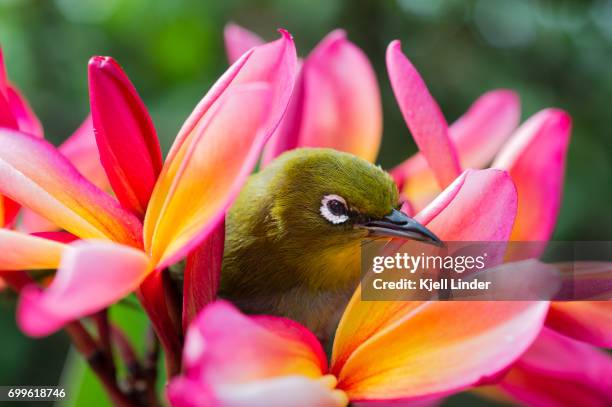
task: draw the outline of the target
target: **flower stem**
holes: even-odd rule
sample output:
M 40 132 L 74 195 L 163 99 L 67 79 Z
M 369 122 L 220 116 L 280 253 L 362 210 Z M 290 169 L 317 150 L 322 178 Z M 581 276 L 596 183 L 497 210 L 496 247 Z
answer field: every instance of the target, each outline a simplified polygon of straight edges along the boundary
M 113 325 L 111 328 L 113 340 L 122 358 L 127 370 L 127 390 L 137 398 L 141 404 L 150 407 L 160 406 L 156 391 L 156 379 L 155 374 L 151 381 L 147 371 L 143 366 L 129 340 L 123 331 L 118 327 Z
M 97 346 L 96 342 L 80 322 L 72 322 L 64 328 L 70 337 L 75 347 L 83 356 L 87 361 L 90 367 L 99 379 L 115 405 L 125 407 L 136 407 L 140 405 L 137 402 L 122 392 L 117 383 L 114 366 L 109 361 L 105 353 Z
M 116 370 L 113 353 L 113 348 L 111 338 L 111 330 L 108 318 L 108 309 L 104 309 L 93 316 L 96 326 L 99 337 L 99 341 L 101 349 L 105 354 L 106 358 L 109 362 L 110 366 L 109 367 L 115 375 Z

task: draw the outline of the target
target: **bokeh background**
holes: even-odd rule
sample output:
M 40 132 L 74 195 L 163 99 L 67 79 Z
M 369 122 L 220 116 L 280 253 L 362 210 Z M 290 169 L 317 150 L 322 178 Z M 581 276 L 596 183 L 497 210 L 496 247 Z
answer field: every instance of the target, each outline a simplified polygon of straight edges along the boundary
M 450 122 L 457 118 L 479 94 L 494 88 L 513 88 L 521 95 L 524 119 L 544 107 L 555 106 L 569 111 L 574 121 L 563 204 L 555 238 L 559 240 L 612 240 L 612 141 L 611 137 L 612 57 L 612 0 L 530 0 L 378 0 L 235 0 L 213 1 L 183 0 L 163 1 L 127 0 L 0 0 L 0 38 L 10 79 L 22 89 L 44 125 L 46 137 L 57 145 L 71 134 L 88 112 L 86 65 L 92 55 L 112 55 L 122 64 L 151 112 L 165 151 L 169 147 L 181 123 L 227 65 L 222 38 L 223 25 L 232 20 L 271 40 L 277 36 L 275 29 L 282 26 L 292 32 L 302 57 L 330 30 L 340 27 L 346 29 L 350 39 L 367 52 L 377 72 L 384 104 L 384 137 L 379 162 L 389 168 L 415 151 L 415 146 L 403 122 L 389 86 L 384 63 L 385 48 L 392 39 L 401 38 L 404 50 L 420 71 Z M 14 298 L 4 292 L 0 297 L 0 384 L 54 384 L 80 372 L 65 368 L 68 343 L 62 333 L 40 341 L 25 339 L 14 325 Z M 476 401 L 459 396 L 450 405 L 472 404 Z

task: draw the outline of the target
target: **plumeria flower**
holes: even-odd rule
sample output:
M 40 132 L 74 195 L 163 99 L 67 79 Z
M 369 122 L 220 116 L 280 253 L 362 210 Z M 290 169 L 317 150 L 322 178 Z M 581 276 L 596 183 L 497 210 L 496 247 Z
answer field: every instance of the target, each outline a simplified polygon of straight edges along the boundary
M 523 241 L 546 241 L 551 238 L 557 219 L 562 196 L 565 161 L 570 136 L 571 120 L 565 112 L 557 109 L 546 109 L 537 113 L 520 126 L 502 147 L 492 163 L 493 167 L 508 170 L 516 186 L 518 194 L 518 211 L 510 240 Z M 536 340 L 531 349 L 499 384 L 504 392 L 521 401 L 530 403 L 534 400 L 542 398 L 550 391 L 549 386 L 540 386 L 541 382 L 551 385 L 561 376 L 573 381 L 573 390 L 562 399 L 568 405 L 582 404 L 582 400 L 589 394 L 603 405 L 609 402 L 609 398 L 600 396 L 609 392 L 608 384 L 589 371 L 609 371 L 612 367 L 612 358 L 594 349 L 584 352 L 583 356 L 592 355 L 587 364 L 591 366 L 578 375 L 574 375 L 571 365 L 562 362 L 562 358 L 570 358 L 574 348 L 566 345 L 573 341 L 561 335 L 544 334 Z M 561 333 L 599 346 L 612 347 L 612 328 L 612 302 L 553 302 L 545 324 Z M 412 88 L 409 84 L 397 83 L 407 76 L 401 69 L 401 64 L 407 61 L 399 52 L 399 43 L 390 45 L 388 53 L 389 72 L 395 89 Z M 514 380 L 530 365 L 534 353 L 539 354 L 550 370 L 527 369 L 529 379 L 520 392 L 506 382 Z M 408 113 L 410 109 L 415 109 L 417 105 L 402 106 L 400 90 L 395 90 L 408 124 L 414 127 L 416 119 Z M 416 141 L 428 162 L 437 160 L 434 149 L 427 153 L 428 146 L 423 147 Z M 445 171 L 456 167 L 449 159 L 438 172 L 442 179 Z M 543 354 L 538 350 L 549 346 L 553 348 L 557 351 Z M 450 137 L 443 137 L 444 143 L 453 149 Z M 419 133 L 411 128 L 414 136 Z M 443 116 L 437 123 L 443 123 Z M 557 405 L 541 403 L 536 405 Z M 534 252 L 535 257 L 541 253 Z
M 0 127 L 18 130 L 36 137 L 43 138 L 44 134 L 42 125 L 28 102 L 17 87 L 9 81 L 4 63 L 2 50 L 0 47 Z M 75 132 L 59 147 L 59 151 L 72 162 L 82 175 L 102 189 L 108 189 L 108 181 L 100 162 L 91 124 L 91 118 L 88 116 Z M 26 209 L 21 211 L 22 219 L 18 226 L 15 221 L 20 210 L 19 205 L 9 199 L 0 197 L 0 227 L 17 227 L 21 230 L 32 232 L 40 232 L 54 230 L 55 226 L 45 219 Z
M 555 226 L 561 202 L 566 155 L 570 137 L 571 120 L 568 114 L 558 109 L 545 109 L 535 114 L 517 129 L 520 113 L 519 99 L 514 92 L 507 90 L 491 91 L 480 97 L 461 118 L 449 126 L 440 109 L 417 70 L 402 52 L 399 41 L 393 41 L 387 51 L 387 67 L 392 87 L 404 118 L 420 151 L 391 171 L 406 200 L 403 210 L 413 214 L 428 205 L 437 194 L 455 180 L 464 168 L 482 168 L 488 165 L 508 171 L 516 186 L 518 194 L 518 213 L 510 239 L 520 241 L 546 241 L 550 239 Z M 561 333 L 597 346 L 612 347 L 612 302 L 553 302 L 545 324 Z M 314 135 L 316 141 L 310 144 L 302 143 L 300 137 L 283 136 L 291 142 L 277 141 L 276 145 L 290 148 L 306 145 L 328 146 L 355 153 L 363 146 L 370 146 L 370 153 L 361 156 L 374 160 L 381 135 L 374 132 L 364 135 L 353 144 L 344 135 L 351 134 L 352 123 L 367 121 L 361 113 L 347 116 L 327 133 L 322 131 Z M 353 83 L 352 93 L 342 93 L 346 83 L 336 86 L 337 79 L 330 73 L 327 80 L 319 80 L 307 86 L 324 88 L 300 95 L 300 101 L 291 103 L 301 106 L 333 104 L 334 98 L 324 99 L 327 94 L 345 94 L 331 111 L 343 109 L 342 101 L 349 99 L 362 100 L 354 93 L 360 93 L 379 103 L 377 85 L 360 87 L 361 79 L 356 75 L 345 75 L 344 81 Z M 226 42 L 230 59 L 234 50 L 244 48 L 260 41 L 257 37 L 240 27 L 230 26 L 226 29 Z M 326 55 L 315 66 L 344 66 L 345 71 L 352 70 L 358 62 L 342 57 L 342 53 L 313 52 L 305 61 L 318 55 Z M 304 130 L 312 127 L 327 128 L 317 125 L 317 116 L 298 114 L 285 116 L 283 127 Z M 305 62 L 300 79 L 305 83 L 311 69 L 314 77 L 326 76 L 324 69 L 311 68 Z M 380 122 L 380 110 L 377 106 L 366 113 L 372 122 Z M 598 357 L 601 366 L 611 363 L 608 357 Z M 593 376 L 582 376 L 584 390 L 589 388 L 584 382 Z M 360 68 L 370 67 L 366 59 L 362 59 Z M 364 75 L 363 83 L 371 83 L 369 75 Z M 316 49 L 320 49 L 327 43 L 325 39 Z M 557 368 L 562 373 L 565 366 L 558 364 Z M 538 386 L 531 386 L 531 391 L 538 391 Z M 322 104 L 318 95 L 324 95 Z M 557 349 L 569 349 L 560 345 Z
M 413 401 L 436 398 L 492 380 L 523 353 L 540 332 L 548 307 L 548 302 L 418 302 L 362 301 L 359 288 L 353 296 L 336 331 L 329 365 L 319 342 L 307 329 L 287 319 L 267 316 L 246 317 L 227 303 L 217 302 L 207 307 L 188 329 L 183 357 L 184 374 L 170 383 L 169 398 L 173 406 L 280 406 L 287 405 L 320 406 L 343 406 L 349 402 L 370 401 Z M 516 190 L 507 172 L 491 169 L 465 172 L 417 216 L 418 220 L 444 240 L 508 240 L 517 209 Z
M 539 406 L 583 406 L 604 407 L 612 404 L 612 360 L 606 352 L 545 327 L 536 340 L 504 376 L 495 390 L 501 390 L 505 395 L 526 405 Z
M 18 129 L 29 134 L 42 138 L 43 132 L 42 126 L 29 104 L 17 87 L 9 81 L 5 67 L 3 53 L 0 48 L 0 126 L 3 127 Z
M 50 286 L 43 290 L 33 285 L 22 289 L 17 318 L 22 331 L 34 336 L 48 335 L 69 322 L 103 309 L 137 289 L 167 351 L 177 351 L 169 336 L 180 337 L 180 327 L 171 333 L 163 332 L 158 321 L 167 304 L 151 291 L 165 268 L 183 258 L 213 232 L 257 161 L 264 144 L 277 126 L 286 108 L 296 75 L 297 58 L 291 35 L 281 30 L 282 38 L 247 52 L 226 71 L 197 106 L 182 127 L 163 165 L 156 135 L 146 109 L 129 80 L 111 58 L 95 57 L 90 61 L 89 76 L 93 125 L 102 163 L 117 199 L 86 180 L 59 151 L 43 140 L 15 130 L 0 129 L 0 193 L 41 215 L 82 240 L 68 244 L 6 230 L 0 231 L 0 247 L 4 253 L 14 253 L 0 258 L 0 270 L 58 269 Z
M 263 159 L 264 165 L 285 151 L 298 147 L 327 147 L 349 152 L 370 161 L 375 161 L 382 136 L 382 107 L 375 73 L 365 54 L 355 45 L 347 40 L 344 30 L 336 30 L 327 35 L 302 62 L 299 76 L 286 116 L 266 148 Z M 226 48 L 230 62 L 234 62 L 236 58 L 254 45 L 263 43 L 262 39 L 235 24 L 229 24 L 225 30 Z
M 5 67 L 2 49 L 0 47 L 0 127 L 18 130 L 40 138 L 44 136 L 43 127 L 30 105 L 19 89 L 9 81 Z M 59 151 L 72 162 L 81 174 L 102 189 L 108 189 L 108 181 L 100 162 L 91 124 L 91 120 L 89 116 L 78 129 L 59 147 Z M 21 208 L 17 203 L 10 199 L 0 196 L 0 227 L 7 228 L 15 228 L 29 233 L 50 231 L 57 230 L 56 226 L 44 218 L 25 208 Z M 0 277 L 0 291 L 5 287 L 5 283 Z M 12 276 L 13 281 L 18 277 Z

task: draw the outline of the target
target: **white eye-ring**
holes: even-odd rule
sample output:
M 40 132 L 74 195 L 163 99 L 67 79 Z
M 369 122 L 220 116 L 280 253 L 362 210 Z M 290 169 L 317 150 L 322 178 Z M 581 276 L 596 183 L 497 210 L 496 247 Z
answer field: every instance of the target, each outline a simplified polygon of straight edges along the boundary
M 333 194 L 324 196 L 321 202 L 320 213 L 325 219 L 333 224 L 340 224 L 345 222 L 349 219 L 348 208 L 345 200 L 340 196 Z

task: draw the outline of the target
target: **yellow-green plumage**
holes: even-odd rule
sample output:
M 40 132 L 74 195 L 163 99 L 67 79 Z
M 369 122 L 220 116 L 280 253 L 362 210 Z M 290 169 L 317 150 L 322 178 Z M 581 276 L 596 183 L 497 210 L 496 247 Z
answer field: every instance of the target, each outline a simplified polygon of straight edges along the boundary
M 228 214 L 226 222 L 226 237 L 220 295 L 234 302 L 246 312 L 278 315 L 288 317 L 305 324 L 321 338 L 327 337 L 337 322 L 339 316 L 359 281 L 360 265 L 359 246 L 368 233 L 366 229 L 356 227 L 356 223 L 385 216 L 398 206 L 398 190 L 390 176 L 378 167 L 355 156 L 329 149 L 298 149 L 284 154 L 263 170 L 250 178 Z M 321 214 L 322 198 L 331 195 L 337 195 L 345 200 L 351 215 L 349 220 L 340 224 L 332 223 Z

